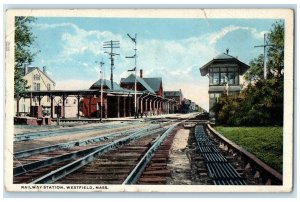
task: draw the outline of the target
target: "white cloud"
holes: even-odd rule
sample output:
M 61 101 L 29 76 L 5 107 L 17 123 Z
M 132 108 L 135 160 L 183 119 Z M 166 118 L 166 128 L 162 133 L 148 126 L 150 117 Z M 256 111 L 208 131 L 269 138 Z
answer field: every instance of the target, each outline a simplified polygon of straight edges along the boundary
M 76 29 L 77 27 L 77 26 L 71 23 L 59 23 L 53 24 L 37 23 L 32 23 L 32 26 L 38 29 L 52 29 L 64 27 L 70 27 Z
M 225 27 L 221 30 L 212 34 L 208 37 L 210 45 L 215 44 L 221 39 L 227 35 L 228 33 L 239 30 L 246 30 L 250 31 L 250 32 L 253 36 L 254 37 L 260 39 L 258 38 L 263 38 L 265 32 L 266 34 L 267 32 L 268 31 L 264 31 L 260 32 L 255 29 L 256 28 L 247 27 L 235 26 L 231 25 L 226 27 Z
M 211 60 L 214 56 L 218 54 L 216 47 L 217 42 L 230 33 L 239 30 L 248 30 L 254 38 L 262 38 L 265 31 L 259 33 L 255 28 L 236 26 L 231 25 L 220 30 L 220 31 L 180 40 L 142 40 L 138 41 L 138 69 L 143 69 L 143 73 L 145 77 L 162 77 L 165 90 L 177 90 L 182 89 L 184 96 L 194 101 L 204 108 L 208 110 L 208 82 L 206 77 L 201 77 L 199 70 L 200 67 Z M 40 29 L 52 29 L 64 27 L 61 37 L 62 48 L 58 55 L 60 61 L 74 61 L 85 70 L 91 69 L 93 75 L 88 80 L 80 79 L 57 81 L 57 85 L 56 89 L 88 89 L 100 76 L 100 69 L 94 61 L 101 57 L 105 58 L 106 62 L 104 71 L 106 80 L 110 78 L 110 63 L 108 60 L 108 55 L 104 54 L 102 47 L 103 41 L 115 40 L 119 40 L 121 48 L 116 51 L 122 55 L 115 57 L 114 81 L 118 82 L 123 78 L 130 74 L 126 71 L 134 67 L 134 59 L 125 59 L 125 56 L 130 56 L 134 54 L 133 50 L 134 46 L 124 33 L 124 35 L 115 34 L 109 31 L 95 30 L 85 30 L 72 23 L 62 23 L 60 24 L 36 24 L 35 26 Z M 89 61 L 85 61 L 88 57 Z
M 52 71 L 48 71 L 47 69 L 46 73 L 47 75 L 52 76 L 53 74 L 53 72 Z

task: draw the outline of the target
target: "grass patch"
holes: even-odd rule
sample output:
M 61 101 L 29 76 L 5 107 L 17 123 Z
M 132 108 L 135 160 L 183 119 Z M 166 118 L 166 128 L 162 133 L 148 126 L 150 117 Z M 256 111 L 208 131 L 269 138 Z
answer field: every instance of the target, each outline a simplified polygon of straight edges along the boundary
M 256 156 L 270 166 L 281 173 L 282 173 L 283 157 L 283 127 L 226 127 L 218 126 L 214 128 L 224 136 L 245 149 Z

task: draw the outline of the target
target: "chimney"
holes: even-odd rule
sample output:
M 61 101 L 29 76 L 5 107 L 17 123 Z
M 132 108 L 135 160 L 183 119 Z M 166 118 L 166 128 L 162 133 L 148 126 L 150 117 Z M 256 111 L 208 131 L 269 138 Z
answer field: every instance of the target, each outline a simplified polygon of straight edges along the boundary
M 228 55 L 229 51 L 228 47 L 226 50 L 226 54 Z
M 25 76 L 28 72 L 28 64 L 24 63 L 24 74 Z
M 140 69 L 140 78 L 143 78 L 143 71 L 144 70 Z
M 46 70 L 47 70 L 45 65 L 44 67 L 43 65 L 43 71 L 46 75 Z

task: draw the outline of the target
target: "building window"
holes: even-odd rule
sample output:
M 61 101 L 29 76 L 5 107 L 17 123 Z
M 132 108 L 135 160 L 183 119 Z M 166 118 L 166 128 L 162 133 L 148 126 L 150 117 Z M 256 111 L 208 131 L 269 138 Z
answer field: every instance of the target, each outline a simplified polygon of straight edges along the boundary
M 210 93 L 209 96 L 210 99 L 218 98 L 222 95 L 219 93 Z
M 50 89 L 51 91 L 51 86 L 48 82 L 47 87 L 48 92 Z
M 210 69 L 209 80 L 209 84 L 212 85 L 224 85 L 227 81 L 229 85 L 239 85 L 239 79 L 238 68 L 234 67 L 231 67 L 227 68 L 214 68 Z
M 35 74 L 34 76 L 34 80 L 40 80 L 40 75 L 39 74 Z
M 239 85 L 239 74 L 237 72 L 235 75 L 235 84 L 238 85 Z
M 66 104 L 68 104 L 68 99 L 66 99 Z
M 225 84 L 227 81 L 227 73 L 221 73 L 220 84 Z
M 33 86 L 33 90 L 36 91 L 40 91 L 40 83 L 35 83 L 34 81 Z
M 213 81 L 213 85 L 219 85 L 219 73 L 213 73 L 213 78 L 212 76 Z
M 75 98 L 73 104 L 76 104 L 76 100 Z
M 235 73 L 230 72 L 229 74 L 228 72 L 228 83 L 231 84 L 235 84 Z

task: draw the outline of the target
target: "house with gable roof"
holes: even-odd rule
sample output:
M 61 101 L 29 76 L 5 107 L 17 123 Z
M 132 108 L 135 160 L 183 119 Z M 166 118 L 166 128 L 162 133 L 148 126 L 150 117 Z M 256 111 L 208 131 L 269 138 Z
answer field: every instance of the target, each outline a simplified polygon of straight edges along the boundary
M 45 65 L 42 70 L 38 67 L 30 67 L 20 68 L 16 71 L 20 71 L 21 75 L 22 75 L 23 79 L 27 81 L 27 86 L 29 86 L 28 90 L 33 91 L 54 90 L 56 85 L 54 80 L 51 79 L 47 73 Z M 37 106 L 41 105 L 46 114 L 48 111 L 50 114 L 50 97 L 46 96 L 38 98 L 34 97 L 32 103 L 33 106 Z M 30 101 L 29 99 L 21 98 L 19 101 L 19 106 L 17 106 L 17 100 L 15 103 L 15 112 L 17 112 L 17 107 L 19 107 L 19 113 L 25 115 L 29 114 L 30 112 Z

